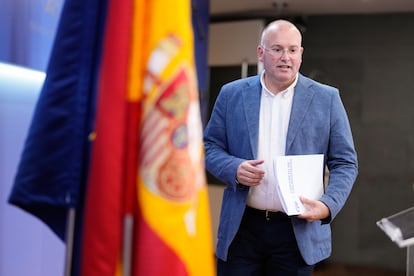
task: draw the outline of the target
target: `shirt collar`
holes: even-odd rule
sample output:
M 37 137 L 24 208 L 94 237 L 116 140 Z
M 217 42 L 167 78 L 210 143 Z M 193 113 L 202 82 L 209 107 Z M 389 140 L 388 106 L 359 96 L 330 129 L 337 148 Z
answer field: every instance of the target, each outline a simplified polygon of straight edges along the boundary
M 287 88 L 279 93 L 283 96 L 281 97 L 288 97 L 292 95 L 293 95 L 294 89 L 297 83 L 298 79 L 298 72 L 293 83 Z M 264 71 L 265 73 L 264 69 L 261 73 L 260 80 L 262 87 L 263 91 L 267 94 L 272 95 L 270 96 L 275 96 L 274 94 L 270 92 L 266 86 L 264 80 Z

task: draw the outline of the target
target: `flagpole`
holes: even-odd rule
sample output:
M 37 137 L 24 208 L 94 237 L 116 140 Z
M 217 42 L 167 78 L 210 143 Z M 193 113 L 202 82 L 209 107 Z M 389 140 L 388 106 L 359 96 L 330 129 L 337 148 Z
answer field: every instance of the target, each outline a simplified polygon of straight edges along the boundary
M 65 263 L 65 276 L 70 276 L 71 274 L 72 261 L 73 251 L 74 231 L 75 225 L 75 218 L 76 212 L 74 207 L 72 207 L 68 209 L 67 217 L 66 234 L 66 242 Z
M 132 256 L 133 224 L 134 220 L 133 219 L 133 215 L 129 214 L 126 214 L 124 218 L 124 229 L 123 250 L 123 276 L 130 276 L 131 274 L 131 262 Z

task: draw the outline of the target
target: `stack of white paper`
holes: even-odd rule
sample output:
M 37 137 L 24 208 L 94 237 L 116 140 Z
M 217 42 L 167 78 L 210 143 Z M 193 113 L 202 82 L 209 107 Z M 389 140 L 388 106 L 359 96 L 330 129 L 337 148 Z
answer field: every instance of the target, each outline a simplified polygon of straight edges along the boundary
M 323 175 L 323 164 L 324 158 L 323 154 L 316 154 L 314 155 L 290 155 L 277 157 L 273 162 L 275 176 L 278 180 L 278 189 L 281 202 L 285 212 L 289 215 L 297 215 L 302 213 L 307 209 L 300 201 L 299 196 L 303 196 L 310 199 L 318 200 L 324 194 Z

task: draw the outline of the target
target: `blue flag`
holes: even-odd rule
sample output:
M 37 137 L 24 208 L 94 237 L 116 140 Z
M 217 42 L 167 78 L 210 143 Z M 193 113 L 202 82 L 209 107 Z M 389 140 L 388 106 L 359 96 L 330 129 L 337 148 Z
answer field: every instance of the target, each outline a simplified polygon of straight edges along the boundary
M 96 85 L 107 2 L 103 0 L 65 0 L 46 74 L 46 78 L 36 106 L 15 179 L 14 185 L 9 198 L 9 202 L 23 209 L 37 217 L 46 224 L 63 240 L 65 236 L 67 211 L 69 207 L 79 208 L 83 203 L 84 186 L 87 175 L 90 143 L 88 137 L 93 125 Z

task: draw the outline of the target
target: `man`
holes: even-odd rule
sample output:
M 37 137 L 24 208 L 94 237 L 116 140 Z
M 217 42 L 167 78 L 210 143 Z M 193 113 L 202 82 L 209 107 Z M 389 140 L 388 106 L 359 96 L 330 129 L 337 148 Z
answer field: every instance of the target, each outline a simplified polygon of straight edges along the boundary
M 223 195 L 216 251 L 218 275 L 311 275 L 315 264 L 331 255 L 331 233 L 330 224 L 345 204 L 357 175 L 357 159 L 348 118 L 337 89 L 309 79 L 299 73 L 303 53 L 301 32 L 291 23 L 284 20 L 278 20 L 270 23 L 264 30 L 257 51 L 259 61 L 263 63 L 264 70 L 257 76 L 234 81 L 223 86 L 218 96 L 210 119 L 204 132 L 205 158 L 208 171 L 227 185 Z M 324 154 L 324 164 L 329 170 L 329 178 L 324 195 L 318 201 L 301 197 L 301 201 L 308 208 L 305 212 L 297 216 L 288 217 L 283 211 L 277 190 L 277 180 L 273 175 L 272 160 L 281 155 L 303 155 L 305 154 Z

